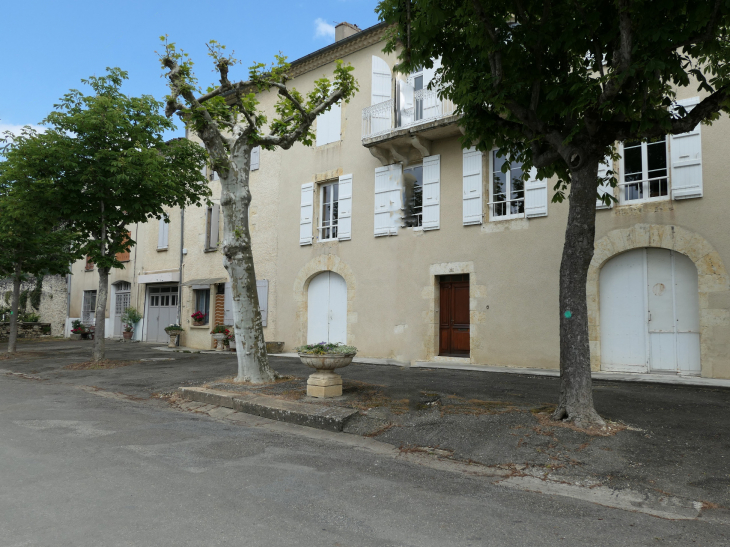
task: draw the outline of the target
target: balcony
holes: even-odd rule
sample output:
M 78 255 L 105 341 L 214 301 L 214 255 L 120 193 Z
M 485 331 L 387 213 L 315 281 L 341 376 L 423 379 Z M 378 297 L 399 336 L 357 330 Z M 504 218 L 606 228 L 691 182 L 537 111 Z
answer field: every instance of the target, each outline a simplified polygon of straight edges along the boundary
M 458 118 L 455 114 L 455 105 L 449 100 L 440 100 L 436 89 L 422 89 L 414 91 L 406 82 L 398 81 L 396 89 L 397 99 L 391 99 L 362 109 L 362 143 L 385 165 L 397 162 L 409 163 L 430 155 L 430 141 L 459 135 L 460 131 L 456 122 Z

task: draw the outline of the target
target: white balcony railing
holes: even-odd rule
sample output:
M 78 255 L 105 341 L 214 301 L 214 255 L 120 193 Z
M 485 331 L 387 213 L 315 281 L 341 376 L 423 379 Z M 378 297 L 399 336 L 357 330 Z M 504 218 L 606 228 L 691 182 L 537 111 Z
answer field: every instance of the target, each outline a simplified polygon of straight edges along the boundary
M 366 139 L 385 134 L 396 129 L 411 127 L 453 115 L 455 111 L 455 104 L 448 99 L 442 100 L 438 98 L 437 90 L 422 89 L 401 97 L 399 101 L 390 100 L 379 103 L 363 109 L 362 138 Z

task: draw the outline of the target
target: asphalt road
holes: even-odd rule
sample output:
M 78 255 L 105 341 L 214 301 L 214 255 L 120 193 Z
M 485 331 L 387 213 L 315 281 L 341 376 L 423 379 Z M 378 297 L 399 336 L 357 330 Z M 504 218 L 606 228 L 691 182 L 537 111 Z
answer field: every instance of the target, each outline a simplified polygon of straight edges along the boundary
M 0 547 L 53 546 L 164 546 L 168 545 L 323 546 L 493 546 L 729 545 L 730 527 L 700 520 L 671 521 L 564 497 L 530 493 L 498 486 L 488 480 L 425 467 L 353 448 L 343 433 L 342 442 L 327 440 L 294 425 L 290 431 L 234 424 L 168 408 L 161 402 L 124 400 L 73 385 L 0 374 Z

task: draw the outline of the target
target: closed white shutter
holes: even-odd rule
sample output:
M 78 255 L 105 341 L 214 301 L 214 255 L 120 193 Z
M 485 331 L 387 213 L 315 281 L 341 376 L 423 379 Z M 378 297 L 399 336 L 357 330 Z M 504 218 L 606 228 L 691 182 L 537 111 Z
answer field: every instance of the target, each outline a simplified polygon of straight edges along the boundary
M 482 194 L 483 190 L 482 173 L 482 153 L 473 148 L 463 150 L 463 225 L 481 224 L 483 217 L 483 203 Z
M 606 177 L 609 170 L 614 170 L 610 158 L 604 158 L 599 165 L 598 170 L 598 179 Z M 598 185 L 598 196 L 602 196 L 605 194 L 613 195 L 613 189 L 609 181 L 606 181 Z M 612 200 L 608 206 L 601 199 L 597 198 L 596 203 L 596 209 L 609 209 L 613 207 L 613 202 Z
M 402 164 L 397 164 L 375 168 L 375 191 L 374 236 L 397 235 L 401 223 L 402 191 Z
M 257 146 L 251 150 L 251 154 L 250 171 L 259 170 L 260 159 L 260 155 L 261 147 Z
M 436 71 L 441 67 L 441 58 L 436 58 L 438 59 L 434 59 L 432 68 L 423 68 L 423 89 L 427 89 L 430 83 L 434 80 Z
M 548 212 L 548 204 L 547 181 L 536 178 L 537 174 L 537 170 L 532 168 L 528 179 L 525 183 L 525 213 L 528 218 L 534 217 L 547 216 Z
M 262 324 L 265 328 L 267 326 L 268 306 L 268 280 L 257 280 L 256 283 L 257 292 L 258 294 L 259 306 L 262 318 Z
M 331 106 L 330 110 L 321 114 L 317 118 L 316 141 L 316 146 L 320 146 L 339 141 L 341 134 L 341 107 L 339 103 Z
M 164 220 L 168 217 L 165 216 L 159 220 L 158 235 L 158 242 L 157 249 L 168 249 L 169 233 L 169 224 Z
M 701 153 L 701 138 L 700 125 L 698 124 L 692 131 L 677 135 L 672 135 L 670 139 L 671 155 L 671 177 L 672 199 L 678 199 L 698 198 L 703 196 L 702 162 Z M 684 106 L 688 112 L 699 102 L 699 97 L 677 101 L 679 105 Z
M 433 88 L 427 92 L 422 102 L 423 120 L 439 117 L 442 113 L 440 100 L 436 94 L 437 89 L 434 85 Z M 427 90 L 430 83 L 434 80 L 436 71 L 441 65 L 440 58 L 435 60 L 432 68 L 423 68 L 423 89 Z
M 232 282 L 226 282 L 224 288 L 224 319 L 223 321 L 225 325 L 233 325 L 234 321 L 233 314 L 233 305 L 232 286 Z
M 339 240 L 351 240 L 351 234 L 352 198 L 352 174 L 339 176 L 338 191 L 338 225 L 337 234 Z
M 300 245 L 308 245 L 312 244 L 313 207 L 313 183 L 302 184 L 301 191 L 300 222 Z
M 372 72 L 371 95 L 371 105 L 373 105 L 390 100 L 391 96 L 391 71 L 386 61 L 379 57 L 372 55 Z
M 219 232 L 219 228 L 220 204 L 215 204 L 208 210 L 210 211 L 208 239 L 207 244 L 207 249 L 212 249 L 216 248 L 218 244 Z
M 423 230 L 439 229 L 440 225 L 440 155 L 434 155 L 423 158 L 423 187 L 422 202 L 423 206 L 422 211 L 422 224 Z

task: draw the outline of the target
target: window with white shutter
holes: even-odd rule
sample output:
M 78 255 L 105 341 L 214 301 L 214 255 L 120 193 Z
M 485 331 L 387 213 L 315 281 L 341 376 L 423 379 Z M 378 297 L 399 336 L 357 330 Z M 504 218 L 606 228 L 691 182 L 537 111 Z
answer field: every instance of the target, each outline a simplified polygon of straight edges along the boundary
M 300 214 L 300 245 L 308 245 L 312 244 L 313 234 L 312 236 L 313 224 L 313 193 L 314 183 L 302 184 L 301 191 Z
M 352 182 L 353 178 L 352 174 L 339 176 L 338 187 L 338 228 L 337 237 L 340 241 L 345 240 L 350 240 L 352 228 L 351 220 L 352 214 Z
M 374 236 L 397 235 L 401 223 L 402 195 L 402 163 L 381 167 L 375 169 Z
M 698 198 L 703 196 L 702 160 L 701 147 L 701 132 L 699 123 L 694 129 L 686 133 L 671 136 L 670 140 L 671 156 L 671 178 L 672 198 L 676 200 L 681 199 Z M 689 111 L 699 102 L 699 97 L 677 101 L 677 103 Z
M 613 195 L 613 189 L 609 180 L 604 181 L 599 184 L 597 192 L 599 196 L 596 201 L 596 209 L 609 209 L 613 207 L 613 200 L 608 205 L 600 198 L 606 194 Z M 613 171 L 612 161 L 608 157 L 603 159 L 599 165 L 598 170 L 598 178 L 603 179 L 607 177 L 609 171 Z
M 321 114 L 317 117 L 316 140 L 316 146 L 320 146 L 340 141 L 341 135 L 341 107 L 339 103 L 331 106 L 330 110 Z
M 423 220 L 422 225 L 424 230 L 428 230 L 439 229 L 440 225 L 440 155 L 434 155 L 423 158 Z
M 664 200 L 669 199 L 669 187 L 667 165 L 667 147 L 666 138 L 662 136 L 649 142 L 631 141 L 623 143 L 621 147 L 621 181 L 619 185 L 619 203 L 624 204 Z
M 164 250 L 168 248 L 169 232 L 169 223 L 165 221 L 168 217 L 164 214 L 163 218 L 159 219 L 158 230 L 158 239 L 157 250 Z
M 490 221 L 505 220 L 525 217 L 525 184 L 523 180 L 522 164 L 517 162 L 509 162 L 506 158 L 499 156 L 497 150 L 493 150 L 491 154 L 490 185 Z
M 481 224 L 483 217 L 483 207 L 482 190 L 483 186 L 482 177 L 482 153 L 473 147 L 472 148 L 463 150 L 463 225 Z
M 207 218 L 205 250 L 210 251 L 216 250 L 219 242 L 219 227 L 220 205 L 215 203 L 212 207 L 208 207 L 207 212 Z
M 262 324 L 265 328 L 267 326 L 268 308 L 268 280 L 257 280 L 256 283 L 257 290 L 260 310 L 262 318 Z
M 251 154 L 250 171 L 259 170 L 261 147 L 257 146 L 251 150 Z

